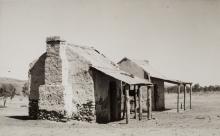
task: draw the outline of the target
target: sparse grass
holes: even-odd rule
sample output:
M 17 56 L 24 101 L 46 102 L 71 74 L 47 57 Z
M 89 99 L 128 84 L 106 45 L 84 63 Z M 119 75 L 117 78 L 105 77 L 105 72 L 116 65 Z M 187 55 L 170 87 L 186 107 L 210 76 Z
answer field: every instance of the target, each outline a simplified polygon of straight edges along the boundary
M 172 109 L 161 112 L 153 112 L 153 120 L 147 120 L 145 113 L 142 121 L 131 119 L 129 125 L 125 124 L 125 120 L 105 124 L 89 123 L 85 122 L 71 121 L 66 123 L 43 120 L 30 120 L 28 117 L 28 112 L 27 107 L 23 106 L 28 104 L 27 98 L 16 97 L 11 101 L 8 102 L 8 107 L 0 109 L 0 128 L 1 136 L 14 136 L 12 135 L 21 136 L 25 135 L 44 136 L 53 135 L 57 136 L 76 135 L 91 136 L 95 135 L 108 136 L 119 136 L 117 135 L 126 136 L 132 136 L 136 135 L 139 136 L 143 135 L 164 136 L 205 136 L 220 135 L 220 93 L 209 93 L 203 94 L 201 93 L 193 94 L 192 100 L 193 108 L 191 111 L 187 102 L 187 110 L 183 111 L 182 109 L 180 113 L 176 113 L 176 94 L 166 94 L 166 107 Z
M 16 92 L 17 95 L 21 95 L 22 93 L 22 88 L 25 83 L 26 82 L 28 81 L 21 80 L 10 78 L 0 77 L 0 88 L 2 84 L 11 84 L 15 87 L 16 91 Z

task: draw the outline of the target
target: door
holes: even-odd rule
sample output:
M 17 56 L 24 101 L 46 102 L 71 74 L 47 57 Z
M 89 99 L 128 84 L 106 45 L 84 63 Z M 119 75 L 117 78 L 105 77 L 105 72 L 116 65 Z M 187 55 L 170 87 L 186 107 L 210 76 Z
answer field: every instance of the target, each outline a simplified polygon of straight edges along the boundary
M 154 104 L 155 108 L 154 106 L 155 110 L 157 110 L 158 100 L 158 86 L 156 85 L 154 85 Z
M 110 100 L 109 98 L 110 102 L 109 101 L 110 104 L 110 121 L 116 121 L 117 117 L 117 93 L 116 82 L 110 82 L 109 85 L 109 94 Z

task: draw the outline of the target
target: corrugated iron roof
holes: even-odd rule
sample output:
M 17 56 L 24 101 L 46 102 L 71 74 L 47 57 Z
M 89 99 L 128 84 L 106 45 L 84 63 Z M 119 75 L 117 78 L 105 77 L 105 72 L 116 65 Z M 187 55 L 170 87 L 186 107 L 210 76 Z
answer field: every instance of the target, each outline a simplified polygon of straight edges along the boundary
M 151 78 L 152 77 L 161 79 L 167 82 L 181 84 L 179 83 L 183 83 L 182 82 L 178 80 L 170 79 L 163 75 L 152 67 L 149 63 L 149 61 L 143 60 L 130 60 L 132 61 L 142 68 L 148 73 L 150 73 Z
M 75 52 L 78 54 L 83 57 L 88 61 L 89 61 L 90 65 L 97 70 L 102 72 L 114 78 L 122 81 L 129 84 L 151 84 L 151 83 L 144 79 L 141 79 L 128 73 L 121 70 L 119 68 L 118 64 L 116 64 L 110 60 L 93 47 L 81 46 L 70 44 L 66 44 L 73 49 L 71 50 Z
M 148 73 L 150 73 L 150 76 L 153 77 L 157 78 L 166 79 L 166 77 L 152 67 L 149 63 L 149 61 L 145 60 L 130 60 L 132 61 L 142 68 Z
M 150 74 L 151 77 L 157 78 L 165 81 L 166 82 L 177 84 L 188 84 L 191 82 L 185 82 L 178 80 L 167 78 L 167 77 L 163 75 L 152 67 L 149 62 L 148 60 L 136 60 L 132 59 L 132 60 L 127 58 L 123 58 L 125 59 L 122 59 L 119 63 L 123 61 L 124 60 L 129 60 L 133 62 L 140 67 L 146 72 Z
M 131 85 L 139 84 L 150 85 L 153 84 L 148 81 L 144 79 L 139 78 L 123 71 L 122 70 L 118 70 L 108 69 L 100 67 L 92 66 L 92 67 L 101 72 L 110 76 L 114 78 L 122 81 Z

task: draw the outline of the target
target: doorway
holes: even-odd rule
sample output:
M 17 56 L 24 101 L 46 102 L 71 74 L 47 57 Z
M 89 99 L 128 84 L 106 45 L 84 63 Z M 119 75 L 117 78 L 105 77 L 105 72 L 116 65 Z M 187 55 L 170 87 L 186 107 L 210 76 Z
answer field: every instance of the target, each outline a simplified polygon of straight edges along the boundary
M 158 106 L 157 108 L 158 102 L 158 96 L 159 98 L 158 93 L 158 87 L 155 83 L 154 88 L 154 109 L 157 110 L 158 110 Z
M 109 101 L 110 107 L 110 121 L 116 121 L 117 119 L 117 93 L 116 82 L 112 81 L 109 83 L 109 96 L 110 100 L 109 98 L 110 103 Z

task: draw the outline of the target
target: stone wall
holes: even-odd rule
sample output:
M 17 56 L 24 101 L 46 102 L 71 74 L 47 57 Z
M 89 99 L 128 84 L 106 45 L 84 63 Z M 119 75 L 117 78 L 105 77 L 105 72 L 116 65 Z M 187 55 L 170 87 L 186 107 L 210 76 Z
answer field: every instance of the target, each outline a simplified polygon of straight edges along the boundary
M 93 81 L 92 76 L 89 70 L 90 66 L 88 61 L 77 53 L 71 48 L 71 45 L 67 45 L 66 50 L 66 54 L 68 62 L 69 67 L 68 76 L 68 84 L 69 88 L 72 88 L 72 93 L 73 113 L 73 117 L 78 120 L 82 120 L 91 121 L 95 120 L 95 106 L 94 89 L 94 85 Z
M 39 98 L 39 89 L 40 85 L 46 84 L 45 83 L 45 65 L 46 53 L 43 54 L 43 55 L 39 57 L 39 59 L 35 61 L 30 64 L 30 69 L 28 74 L 29 80 L 28 78 L 30 94 L 29 99 L 29 114 L 31 118 L 37 118 L 37 116 L 39 108 L 38 102 Z
M 97 122 L 105 120 L 110 121 L 111 120 L 110 116 L 113 116 L 115 120 L 120 118 L 120 102 L 116 102 L 114 112 L 109 112 L 110 109 L 109 104 L 109 85 L 110 81 L 114 81 L 116 84 L 117 100 L 120 100 L 120 82 L 113 78 L 104 74 L 101 74 L 90 69 L 90 63 L 73 49 L 71 45 L 65 43 L 60 41 L 59 37 L 52 38 L 47 38 L 47 52 L 43 55 L 31 66 L 30 71 L 29 82 L 31 83 L 30 88 L 31 92 L 30 97 L 30 106 L 29 110 L 31 116 L 32 114 L 35 118 L 55 120 L 58 121 L 65 117 L 80 120 L 88 121 L 92 121 L 96 120 Z
M 60 43 L 59 39 L 54 38 L 56 39 L 47 39 L 47 49 L 45 63 L 45 84 L 40 86 L 39 89 L 39 99 L 38 106 L 40 111 L 39 118 L 45 118 L 49 119 L 48 112 L 52 112 L 56 113 L 57 116 L 52 118 L 58 118 L 66 116 L 66 111 L 64 108 L 65 104 L 64 103 L 64 95 L 65 89 L 62 83 L 62 60 L 60 54 Z
M 47 51 L 46 55 L 47 55 L 45 62 L 45 84 L 49 84 L 47 85 L 54 84 L 62 84 L 62 61 L 60 55 L 60 42 L 51 42 L 47 43 Z
M 45 53 L 33 64 L 31 66 L 29 74 L 30 90 L 29 114 L 29 115 L 34 118 L 57 120 L 66 116 L 67 110 L 65 107 L 64 98 L 65 88 L 62 83 L 63 74 L 62 73 L 62 59 L 60 53 L 60 43 L 59 37 L 53 37 L 47 39 L 47 52 Z
M 153 84 L 157 85 L 158 89 L 158 100 L 156 106 L 157 109 L 155 109 L 155 102 L 154 89 L 151 90 L 152 100 L 152 110 L 163 110 L 165 109 L 165 105 L 164 90 L 164 82 L 162 80 L 154 78 L 151 78 Z M 129 60 L 125 61 L 124 61 L 119 64 L 120 68 L 121 69 L 125 71 L 135 75 L 140 78 L 147 78 L 146 72 L 140 67 L 133 62 Z M 147 98 L 147 87 L 143 86 L 144 87 L 141 87 L 143 95 L 143 110 L 146 111 L 147 111 L 147 104 L 146 106 Z
M 120 87 L 120 83 L 119 81 L 93 69 L 90 68 L 90 62 L 88 61 L 83 57 L 72 49 L 71 45 L 67 45 L 66 52 L 69 68 L 68 85 L 72 88 L 73 96 L 73 104 L 76 108 L 75 112 L 74 113 L 74 118 L 78 120 L 95 121 L 101 123 L 110 121 L 110 107 L 108 90 L 110 81 L 114 81 L 116 82 L 117 90 L 117 94 L 118 100 L 120 100 L 120 96 L 119 91 Z M 117 120 L 120 118 L 120 101 L 113 114 Z
M 63 91 L 64 89 L 62 85 L 42 85 L 41 87 L 40 85 L 39 92 L 40 95 L 39 100 L 39 109 L 44 109 L 48 111 L 55 111 L 60 113 L 64 112 L 64 104 Z
M 123 70 L 140 78 L 144 79 L 145 77 L 145 71 L 143 69 L 133 62 L 129 60 L 125 61 L 124 61 L 119 64 L 121 70 Z M 146 86 L 142 86 L 140 89 L 142 90 L 142 107 L 143 111 L 147 111 L 147 104 L 146 106 L 147 100 L 147 88 Z M 132 102 L 132 106 L 131 109 L 134 110 L 133 106 L 134 104 L 134 100 L 132 96 L 131 98 Z M 130 88 L 133 89 L 133 86 Z M 137 106 L 138 108 L 138 105 Z
M 76 111 L 76 105 L 74 105 L 72 101 L 73 97 L 73 93 L 72 82 L 69 82 L 69 78 L 72 76 L 69 74 L 69 71 L 72 67 L 69 66 L 68 57 L 66 52 L 66 48 L 67 48 L 65 44 L 66 43 L 61 43 L 60 48 L 60 55 L 62 62 L 62 84 L 64 87 L 63 98 L 64 96 L 64 107 L 66 114 L 67 117 L 70 118 L 72 117 L 74 111 L 75 113 Z
M 159 110 L 157 111 L 164 110 L 165 108 L 165 96 L 164 92 L 165 94 L 164 85 L 164 81 L 159 79 L 154 78 L 150 78 L 152 79 L 152 82 L 155 86 L 152 92 L 152 110 Z M 154 91 L 155 87 L 157 87 L 157 96 L 155 93 L 156 90 L 155 89 Z M 156 102 L 155 100 L 156 98 Z
M 41 119 L 46 119 L 58 121 L 65 117 L 66 113 L 65 109 L 64 108 L 64 99 L 63 95 L 64 87 L 61 85 L 41 85 L 39 88 L 39 103 L 38 101 L 39 109 L 38 118 Z

